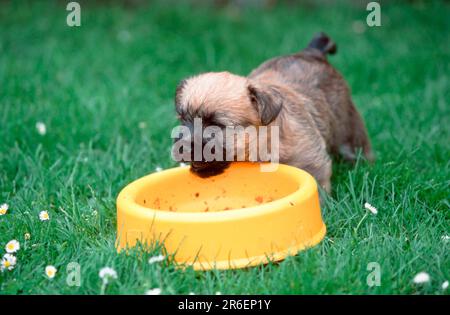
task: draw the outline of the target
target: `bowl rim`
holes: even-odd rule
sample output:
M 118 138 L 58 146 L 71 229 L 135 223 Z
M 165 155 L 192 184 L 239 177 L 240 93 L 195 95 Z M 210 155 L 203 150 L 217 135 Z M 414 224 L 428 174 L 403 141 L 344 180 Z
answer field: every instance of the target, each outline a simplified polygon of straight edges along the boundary
M 116 200 L 117 206 L 126 215 L 138 216 L 144 219 L 156 219 L 169 222 L 211 222 L 235 220 L 244 219 L 261 216 L 272 212 L 279 211 L 289 205 L 289 202 L 302 203 L 317 191 L 317 184 L 314 178 L 310 174 L 305 171 L 289 165 L 279 163 L 277 172 L 280 171 L 295 179 L 299 186 L 295 191 L 281 198 L 255 206 L 244 208 L 235 208 L 225 211 L 203 212 L 175 212 L 150 208 L 139 205 L 135 200 L 137 195 L 145 185 L 146 187 L 149 181 L 153 181 L 159 177 L 162 179 L 169 175 L 185 172 L 189 166 L 180 166 L 149 174 L 133 181 L 124 187 L 120 192 Z M 229 167 L 239 167 L 238 164 L 261 164 L 256 162 L 239 162 Z

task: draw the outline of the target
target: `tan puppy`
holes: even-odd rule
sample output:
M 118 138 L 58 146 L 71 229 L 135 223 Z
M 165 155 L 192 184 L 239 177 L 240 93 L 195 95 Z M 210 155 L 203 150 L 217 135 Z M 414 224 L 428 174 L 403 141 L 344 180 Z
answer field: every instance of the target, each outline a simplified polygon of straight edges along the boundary
M 347 160 L 353 161 L 356 157 L 357 150 L 361 149 L 367 160 L 374 160 L 364 123 L 353 103 L 346 83 L 341 75 L 327 62 L 326 55 L 335 53 L 336 45 L 322 32 L 314 37 L 306 49 L 296 54 L 270 59 L 255 69 L 246 77 L 236 75 L 226 72 L 201 74 L 184 80 L 178 86 L 175 99 L 176 109 L 183 124 L 190 125 L 195 117 L 200 117 L 206 125 L 216 125 L 222 128 L 226 126 L 260 126 L 275 125 L 280 127 L 279 161 L 308 171 L 326 191 L 331 191 L 330 178 L 333 171 L 329 154 L 340 154 Z M 227 166 L 226 162 L 200 162 L 191 162 L 191 170 L 202 176 L 209 176 L 220 172 Z

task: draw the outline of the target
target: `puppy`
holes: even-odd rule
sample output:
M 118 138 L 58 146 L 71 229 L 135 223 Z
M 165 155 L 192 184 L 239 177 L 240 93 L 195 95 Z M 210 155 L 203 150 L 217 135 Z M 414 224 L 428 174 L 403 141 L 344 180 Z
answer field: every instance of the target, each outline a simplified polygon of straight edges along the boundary
M 255 69 L 246 77 L 224 72 L 209 72 L 185 79 L 177 86 L 175 100 L 176 110 L 183 125 L 191 125 L 194 118 L 202 118 L 204 125 L 215 125 L 223 128 L 227 126 L 279 126 L 279 161 L 305 170 L 314 176 L 318 183 L 329 193 L 331 187 L 332 163 L 330 155 L 341 155 L 345 160 L 354 161 L 359 148 L 367 160 L 372 161 L 374 157 L 364 123 L 351 98 L 349 89 L 344 79 L 327 61 L 327 55 L 336 53 L 336 45 L 326 34 L 320 33 L 313 38 L 307 48 L 295 54 L 273 58 L 265 62 Z M 210 162 L 198 161 L 191 163 L 191 170 L 201 176 L 209 176 L 222 172 L 229 162 L 215 161 Z

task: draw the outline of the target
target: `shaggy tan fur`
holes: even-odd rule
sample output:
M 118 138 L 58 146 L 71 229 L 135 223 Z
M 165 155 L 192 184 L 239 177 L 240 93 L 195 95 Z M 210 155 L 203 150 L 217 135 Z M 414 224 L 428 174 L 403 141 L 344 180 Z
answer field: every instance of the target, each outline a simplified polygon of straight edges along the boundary
M 183 123 L 197 116 L 224 126 L 249 126 L 276 125 L 280 127 L 280 162 L 295 166 L 311 173 L 325 190 L 330 191 L 331 187 L 330 180 L 332 172 L 330 154 L 340 154 L 347 160 L 351 161 L 355 159 L 357 150 L 361 149 L 365 157 L 370 161 L 374 158 L 363 120 L 352 102 L 349 89 L 344 79 L 326 60 L 326 54 L 336 51 L 334 43 L 324 34 L 320 34 L 313 39 L 308 47 L 299 53 L 275 58 L 267 61 L 254 70 L 246 77 L 235 75 L 228 72 L 206 73 L 183 80 L 177 88 L 176 97 L 176 108 Z

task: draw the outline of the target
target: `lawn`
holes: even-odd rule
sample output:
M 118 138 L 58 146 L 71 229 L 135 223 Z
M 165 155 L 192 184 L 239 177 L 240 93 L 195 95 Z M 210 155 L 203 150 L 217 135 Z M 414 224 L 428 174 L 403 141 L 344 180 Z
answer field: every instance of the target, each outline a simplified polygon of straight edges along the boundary
M 449 235 L 450 113 L 450 4 L 438 2 L 382 3 L 382 27 L 368 27 L 365 22 L 367 14 L 364 2 L 295 6 L 282 5 L 270 9 L 226 7 L 218 9 L 187 5 L 141 4 L 125 7 L 116 2 L 81 2 L 81 27 L 67 27 L 65 1 L 7 1 L 0 4 L 0 204 L 7 203 L 10 209 L 0 217 L 0 256 L 4 255 L 6 242 L 15 239 L 20 243 L 15 269 L 0 272 L 0 294 L 142 294 L 153 288 L 160 288 L 164 294 L 307 294 L 449 294 L 441 288 L 443 281 L 450 280 Z M 279 263 L 244 270 L 199 272 L 176 269 L 172 262 L 148 263 L 149 258 L 160 253 L 156 250 L 135 249 L 127 255 L 115 252 L 116 218 L 115 199 L 119 191 L 130 181 L 154 171 L 156 167 L 168 168 L 176 165 L 170 158 L 170 131 L 176 124 L 173 97 L 178 80 L 198 72 L 226 70 L 244 75 L 269 57 L 301 50 L 316 31 L 326 31 L 338 43 L 338 53 L 329 61 L 341 71 L 351 87 L 354 100 L 365 119 L 377 158 L 373 166 L 360 162 L 354 167 L 340 163 L 334 164 L 333 191 L 323 206 L 323 216 L 328 229 L 326 238 L 317 246 Z M 81 286 L 67 285 L 67 267 L 72 261 L 80 265 Z M 366 279 L 372 270 L 367 265 L 372 262 L 379 263 L 381 274 L 380 286 L 368 286 Z M 117 278 L 104 287 L 98 273 L 105 265 L 116 269 Z M 430 282 L 414 284 L 413 277 L 422 270 L 430 275 Z M 43 271 L 47 265 L 53 265 L 59 270 L 52 280 Z M 376 216 L 363 207 L 367 201 L 378 209 Z M 41 221 L 38 214 L 48 210 L 50 220 Z M 36 123 L 44 123 L 47 132 L 37 132 Z

